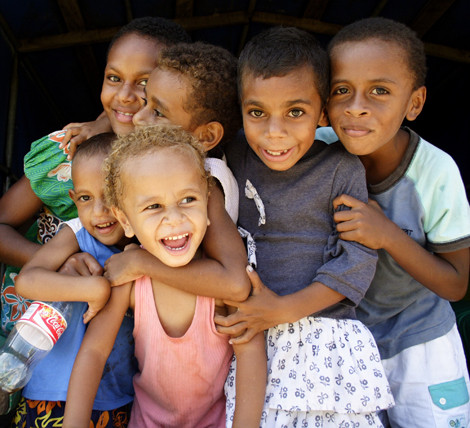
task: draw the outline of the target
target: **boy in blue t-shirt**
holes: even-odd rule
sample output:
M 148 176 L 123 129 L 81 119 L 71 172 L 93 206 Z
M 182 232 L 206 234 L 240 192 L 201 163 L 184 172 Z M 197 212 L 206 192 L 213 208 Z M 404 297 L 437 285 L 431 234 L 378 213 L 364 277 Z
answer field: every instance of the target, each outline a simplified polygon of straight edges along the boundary
M 470 232 L 470 211 L 463 184 L 457 167 L 450 156 L 421 138 L 409 128 L 401 127 L 403 119 L 414 120 L 421 113 L 426 97 L 425 79 L 426 68 L 423 44 L 411 30 L 403 24 L 382 18 L 369 18 L 346 26 L 332 40 L 328 48 L 331 62 L 331 90 L 327 108 L 330 121 L 337 137 L 349 152 L 358 155 L 366 170 L 370 202 L 366 204 L 346 195 L 336 198 L 333 206 L 346 205 L 352 209 L 336 212 L 334 218 L 342 239 L 361 243 L 378 251 L 379 259 L 375 276 L 357 311 L 358 318 L 368 326 L 375 337 L 396 403 L 387 413 L 391 426 L 463 427 L 470 423 L 469 380 L 462 344 L 449 301 L 460 300 L 465 294 L 468 284 Z M 316 135 L 327 141 L 329 129 L 319 129 Z
M 69 193 L 77 208 L 79 217 L 67 222 L 57 235 L 44 245 L 22 269 L 16 280 L 15 286 L 19 294 L 26 298 L 50 301 L 67 301 L 73 304 L 72 317 L 66 330 L 48 355 L 36 367 L 30 380 L 23 390 L 23 398 L 18 407 L 14 420 L 14 426 L 35 426 L 40 421 L 45 424 L 49 421 L 62 424 L 68 385 L 73 365 L 85 333 L 85 325 L 106 303 L 110 294 L 110 283 L 98 272 L 83 273 L 84 276 L 68 275 L 56 272 L 69 256 L 79 251 L 85 251 L 91 254 L 102 266 L 111 255 L 121 251 L 130 240 L 124 236 L 124 231 L 107 206 L 104 197 L 104 177 L 101 166 L 111 147 L 116 135 L 110 133 L 97 135 L 84 142 L 78 149 L 73 161 L 72 170 L 73 189 Z M 104 427 L 120 426 L 128 421 L 134 394 L 132 378 L 136 371 L 134 355 L 133 322 L 132 317 L 125 317 L 106 366 L 94 404 L 91 420 L 95 427 L 98 423 Z

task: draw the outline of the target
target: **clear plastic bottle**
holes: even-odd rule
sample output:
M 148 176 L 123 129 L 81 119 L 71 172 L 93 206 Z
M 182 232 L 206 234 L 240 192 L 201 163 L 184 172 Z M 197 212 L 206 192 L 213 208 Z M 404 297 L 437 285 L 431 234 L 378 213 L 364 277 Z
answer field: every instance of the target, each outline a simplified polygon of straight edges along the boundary
M 31 377 L 34 367 L 47 355 L 66 328 L 71 315 L 72 305 L 68 302 L 42 302 L 34 301 L 23 316 L 19 319 L 8 336 L 4 344 L 0 349 L 0 414 L 6 411 L 5 406 L 8 406 L 9 395 L 25 386 Z

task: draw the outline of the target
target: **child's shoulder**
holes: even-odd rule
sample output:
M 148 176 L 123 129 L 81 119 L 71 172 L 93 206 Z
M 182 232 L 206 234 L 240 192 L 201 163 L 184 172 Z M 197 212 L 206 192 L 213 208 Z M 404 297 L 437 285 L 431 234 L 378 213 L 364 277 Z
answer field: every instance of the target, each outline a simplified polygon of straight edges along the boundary
M 438 147 L 425 140 L 412 130 L 408 129 L 410 136 L 410 142 L 412 154 L 408 168 L 407 175 L 415 179 L 416 182 L 429 180 L 430 181 L 449 179 L 453 180 L 457 179 L 461 181 L 459 169 L 455 161 L 451 155 Z

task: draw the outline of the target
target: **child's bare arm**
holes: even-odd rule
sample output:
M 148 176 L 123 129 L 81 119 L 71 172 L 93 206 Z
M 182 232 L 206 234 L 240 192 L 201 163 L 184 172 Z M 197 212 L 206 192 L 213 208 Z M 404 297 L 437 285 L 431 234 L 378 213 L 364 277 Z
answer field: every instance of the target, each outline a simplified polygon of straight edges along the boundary
M 428 251 L 411 238 L 392 221 L 388 219 L 375 201 L 370 201 L 366 204 L 348 195 L 342 195 L 334 200 L 335 207 L 341 204 L 349 206 L 351 210 L 336 212 L 334 216 L 341 239 L 358 242 L 370 248 L 386 250 L 400 266 L 416 280 L 444 299 L 454 301 L 462 299 L 467 291 L 469 272 L 469 252 L 468 248 L 457 251 L 445 253 L 432 253 Z
M 265 394 L 267 377 L 267 366 L 264 333 L 260 332 L 247 343 L 239 345 L 234 345 L 234 350 L 237 360 L 236 383 L 236 404 L 233 424 L 233 428 L 258 428 L 260 425 L 260 421 L 265 398 Z
M 32 189 L 29 181 L 24 175 L 4 194 L 0 200 L 0 261 L 7 264 L 18 267 L 22 267 L 33 255 L 40 247 L 40 245 L 32 242 L 25 238 L 17 229 L 27 222 L 32 220 L 43 204 Z
M 100 313 L 90 322 L 75 361 L 68 388 L 63 428 L 78 427 L 88 428 L 94 400 L 106 361 L 110 354 L 125 314 L 130 305 L 130 294 L 132 290 L 132 282 L 120 287 L 113 288 L 109 301 Z
M 228 300 L 223 300 L 227 304 L 237 308 L 238 310 L 226 317 L 216 315 L 215 320 L 218 331 L 232 336 L 231 342 L 233 345 L 247 343 L 257 334 L 276 325 L 290 322 L 294 322 L 307 316 L 325 309 L 343 300 L 345 296 L 318 282 L 313 283 L 297 292 L 283 296 L 279 296 L 264 285 L 256 272 L 249 269 L 249 275 L 253 288 L 252 294 L 245 302 L 236 302 Z
M 243 301 L 248 296 L 251 286 L 245 271 L 246 263 L 246 252 L 242 241 L 234 224 L 225 210 L 224 196 L 219 188 L 213 188 L 211 192 L 208 208 L 210 223 L 203 241 L 203 247 L 206 258 L 191 261 L 188 265 L 176 268 L 166 266 L 146 251 L 139 249 L 134 249 L 112 256 L 105 264 L 105 275 L 114 286 L 137 278 L 145 274 L 164 283 L 194 294 L 218 298 L 225 298 L 237 301 Z
M 64 226 L 56 236 L 40 248 L 29 262 L 25 264 L 15 281 L 15 289 L 18 294 L 26 298 L 47 301 L 81 301 L 89 303 L 90 308 L 85 317 L 85 321 L 98 312 L 104 305 L 109 297 L 110 289 L 108 281 L 103 276 L 84 276 L 66 275 L 56 272 L 68 257 L 78 251 L 79 247 L 74 233 L 68 226 Z

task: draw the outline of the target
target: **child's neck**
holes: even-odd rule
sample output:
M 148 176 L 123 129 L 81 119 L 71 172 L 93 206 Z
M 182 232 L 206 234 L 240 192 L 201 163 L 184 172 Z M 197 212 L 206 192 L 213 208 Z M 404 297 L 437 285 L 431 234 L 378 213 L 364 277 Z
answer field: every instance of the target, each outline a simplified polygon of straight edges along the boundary
M 405 154 L 409 141 L 409 135 L 405 130 L 400 129 L 392 140 L 378 150 L 368 155 L 360 156 L 359 157 L 365 168 L 366 172 L 366 178 L 367 184 L 372 185 L 380 183 L 392 174 L 399 166 Z

